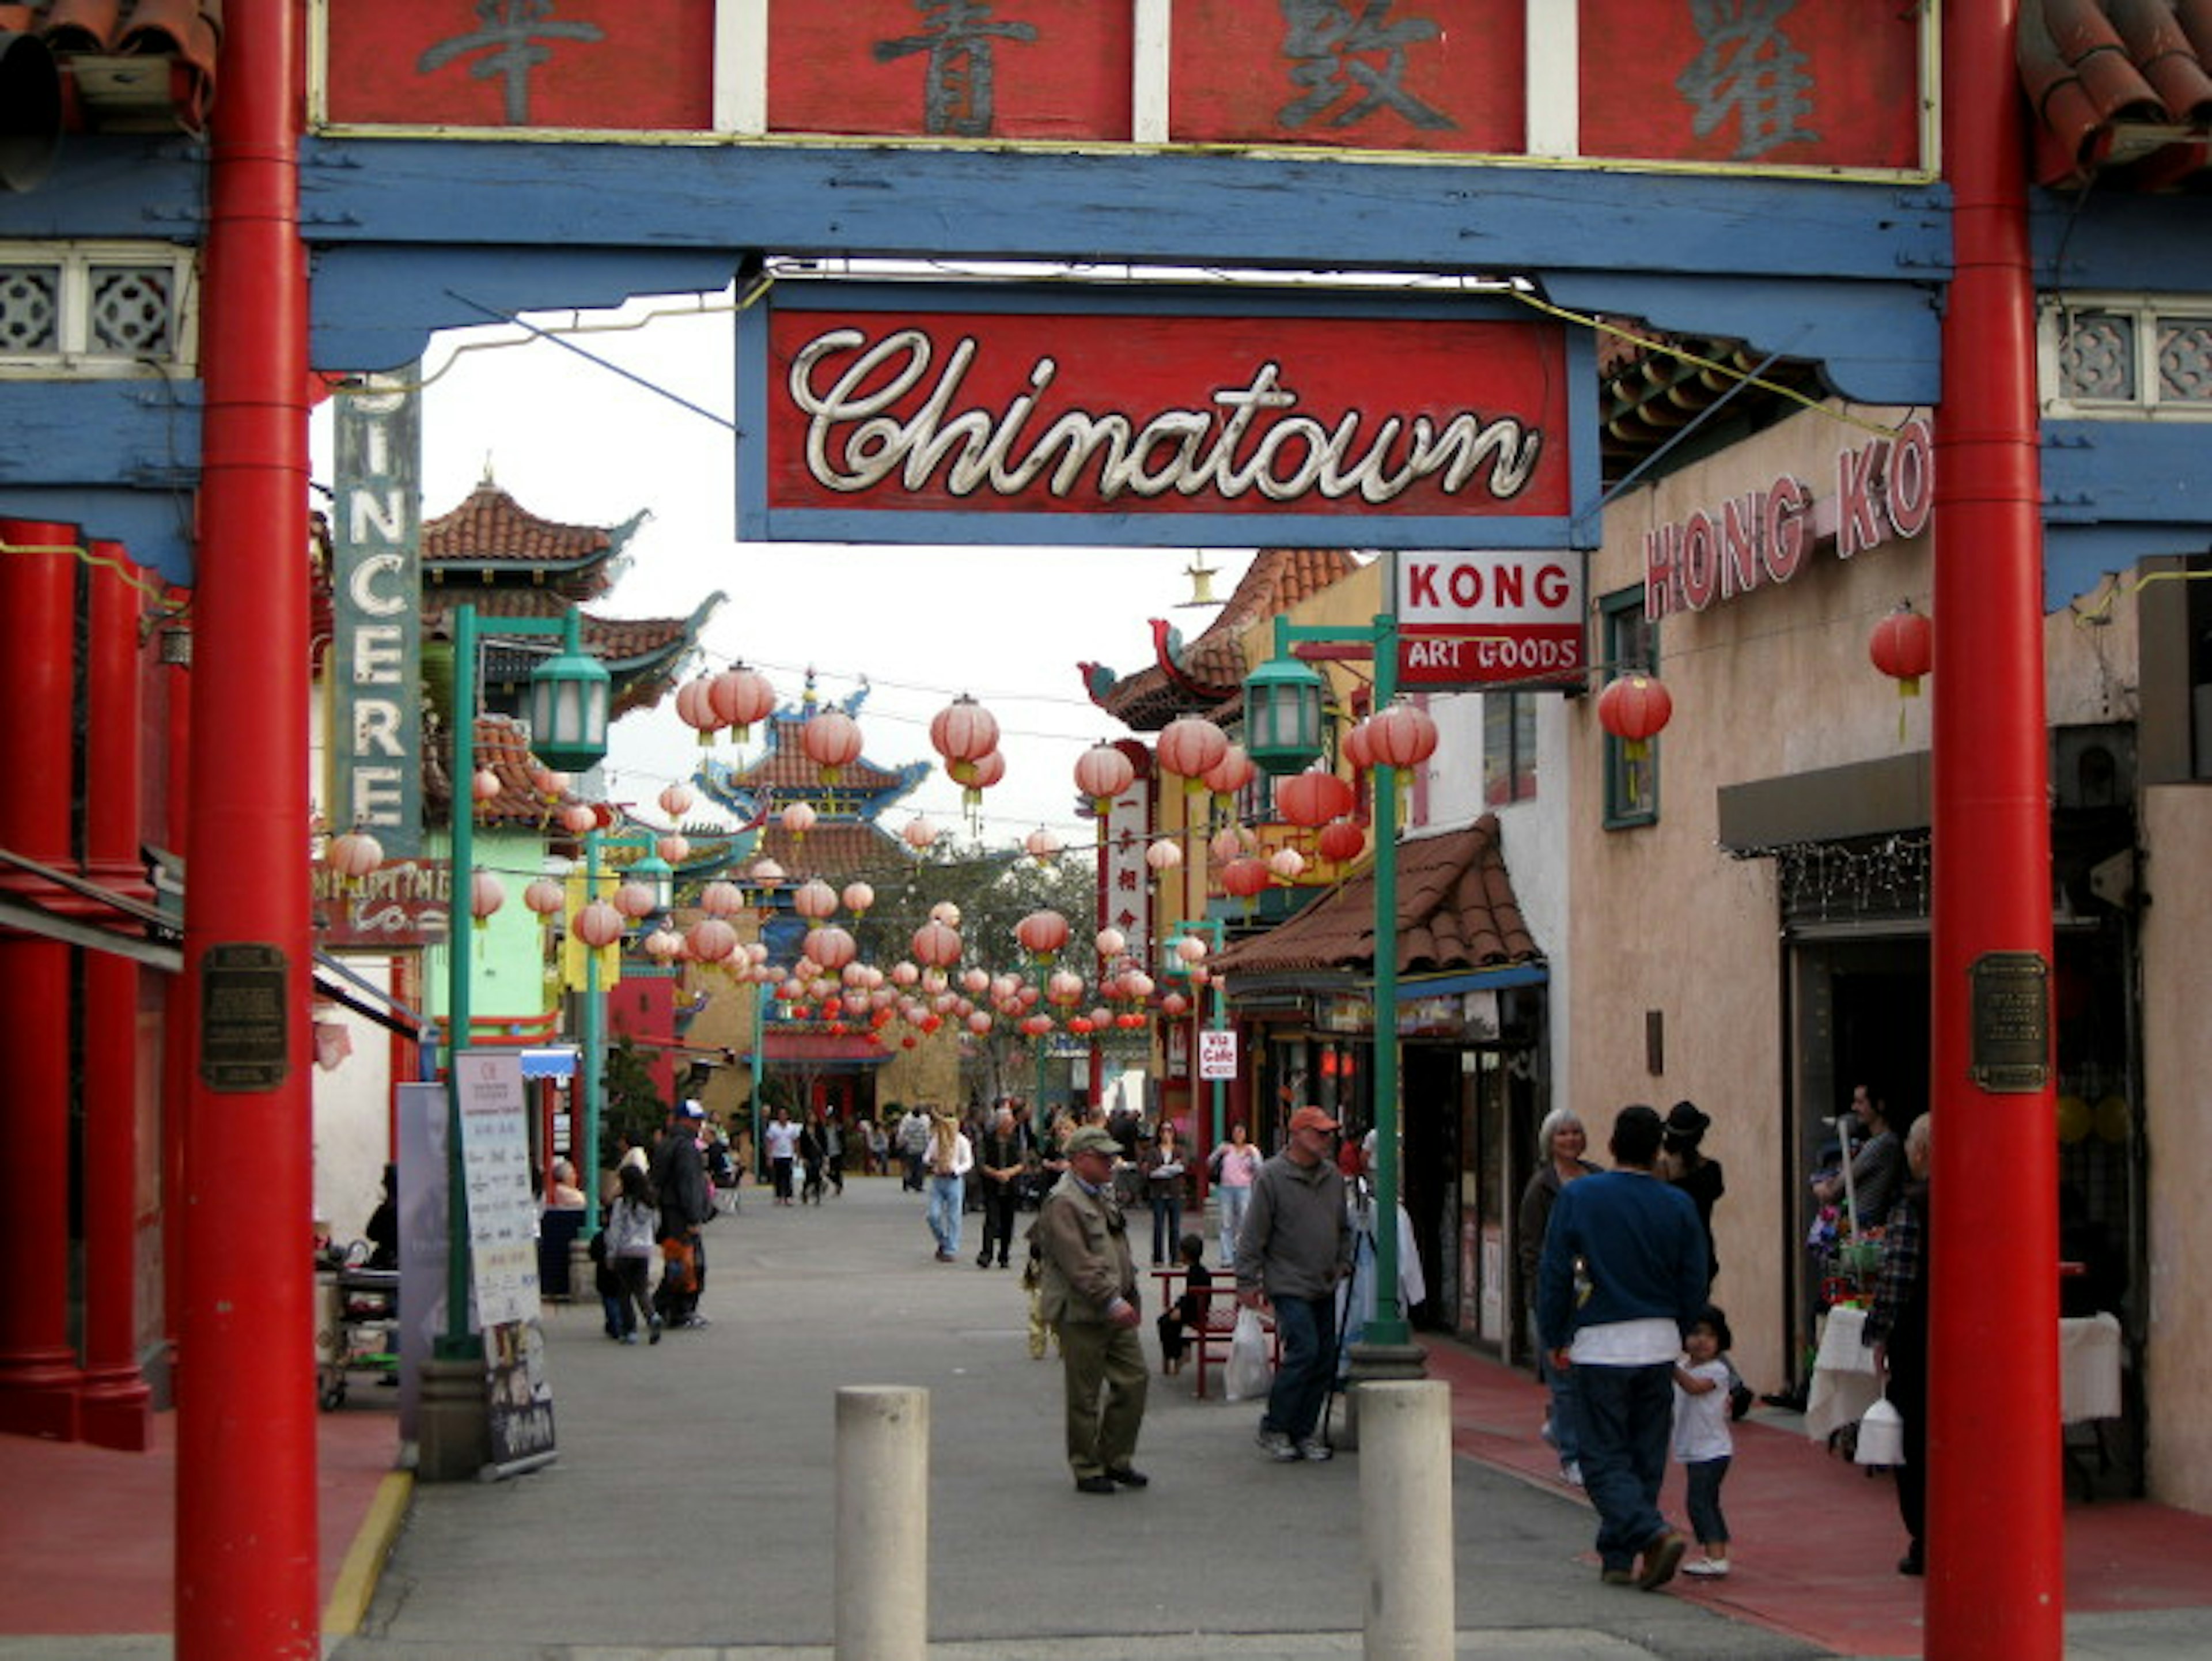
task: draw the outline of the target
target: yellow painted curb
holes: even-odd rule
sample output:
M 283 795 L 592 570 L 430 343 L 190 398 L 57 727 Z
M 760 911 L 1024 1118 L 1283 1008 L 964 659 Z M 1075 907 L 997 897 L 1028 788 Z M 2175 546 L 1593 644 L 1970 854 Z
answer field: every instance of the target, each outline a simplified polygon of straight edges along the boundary
M 340 1568 L 321 1621 L 325 1637 L 346 1637 L 356 1634 L 366 1613 L 385 1563 L 405 1518 L 414 1481 L 412 1473 L 397 1470 L 384 1476 L 368 1513 Z

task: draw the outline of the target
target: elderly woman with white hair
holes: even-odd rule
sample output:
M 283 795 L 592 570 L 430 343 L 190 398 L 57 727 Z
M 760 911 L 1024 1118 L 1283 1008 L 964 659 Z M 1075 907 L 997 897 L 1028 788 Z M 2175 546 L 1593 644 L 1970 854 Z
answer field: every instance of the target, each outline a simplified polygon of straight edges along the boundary
M 1519 1208 L 1517 1246 L 1522 1285 L 1529 1307 L 1532 1335 L 1539 1262 L 1553 1203 L 1565 1184 L 1601 1169 L 1583 1156 L 1589 1139 L 1582 1120 L 1571 1110 L 1561 1107 L 1545 1116 L 1536 1135 L 1539 1166 L 1524 1189 Z M 1550 1391 L 1549 1414 L 1541 1433 L 1558 1451 L 1563 1481 L 1579 1487 L 1581 1481 L 1574 1379 L 1571 1370 L 1554 1368 L 1540 1342 L 1533 1340 L 1536 1348 L 1538 1376 Z

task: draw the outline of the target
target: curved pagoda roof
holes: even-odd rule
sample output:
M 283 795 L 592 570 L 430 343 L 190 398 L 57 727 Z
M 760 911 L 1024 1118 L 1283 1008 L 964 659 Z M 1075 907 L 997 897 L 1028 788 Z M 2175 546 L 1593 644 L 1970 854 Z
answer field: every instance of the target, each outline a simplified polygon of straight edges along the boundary
M 1363 562 L 1350 551 L 1334 549 L 1273 548 L 1258 551 L 1229 599 L 1201 633 L 1188 643 L 1164 619 L 1152 621 L 1154 661 L 1124 676 L 1091 661 L 1077 665 L 1092 703 L 1135 731 L 1158 731 L 1182 715 L 1195 714 L 1216 718 L 1239 707 L 1247 669 L 1242 637 L 1255 624 L 1269 620 L 1358 569 Z

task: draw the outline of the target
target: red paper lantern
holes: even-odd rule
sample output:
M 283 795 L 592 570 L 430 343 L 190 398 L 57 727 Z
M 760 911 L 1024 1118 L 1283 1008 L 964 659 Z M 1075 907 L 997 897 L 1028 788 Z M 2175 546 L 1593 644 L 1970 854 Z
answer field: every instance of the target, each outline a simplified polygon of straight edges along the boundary
M 1364 849 L 1366 839 L 1364 830 L 1348 818 L 1338 818 L 1322 826 L 1317 836 L 1317 849 L 1324 859 L 1340 862 L 1355 858 Z
M 1215 796 L 1235 797 L 1251 783 L 1258 773 L 1257 765 L 1241 745 L 1231 744 L 1227 748 L 1221 760 L 1202 776 L 1202 782 Z
M 1419 766 L 1430 759 L 1437 746 L 1439 734 L 1434 720 L 1424 710 L 1411 703 L 1395 703 L 1376 713 L 1364 724 L 1368 730 L 1368 748 L 1376 764 L 1401 770 Z
M 957 932 L 945 923 L 933 921 L 925 924 L 916 931 L 910 943 L 912 956 L 923 964 L 940 969 L 948 967 L 958 961 L 963 944 Z
M 703 963 L 719 963 L 727 958 L 736 951 L 738 942 L 736 931 L 730 924 L 718 918 L 708 917 L 694 923 L 684 937 L 694 958 Z
M 1070 926 L 1065 917 L 1054 911 L 1041 910 L 1024 917 L 1015 927 L 1014 934 L 1022 948 L 1034 957 L 1047 958 L 1055 955 L 1065 946 L 1070 934 Z
M 1351 812 L 1356 801 L 1350 783 L 1331 771 L 1310 770 L 1283 779 L 1276 787 L 1275 799 L 1278 810 L 1289 824 L 1309 829 L 1317 828 Z
M 711 745 L 716 731 L 721 723 L 714 708 L 710 681 L 704 677 L 683 684 L 676 693 L 676 710 L 680 720 L 697 732 L 699 744 L 703 746 Z
M 1115 745 L 1101 742 L 1079 757 L 1074 769 L 1074 778 L 1079 791 L 1090 800 L 1095 813 L 1103 818 L 1115 799 L 1131 786 L 1135 776 L 1134 764 Z
M 835 782 L 842 769 L 860 757 L 864 743 L 858 724 L 842 710 L 830 709 L 814 715 L 803 722 L 800 732 L 801 746 L 809 759 L 815 763 L 825 784 Z
M 1189 999 L 1180 992 L 1170 992 L 1164 996 L 1161 1001 L 1161 1009 L 1163 1013 L 1171 1019 L 1180 1019 L 1188 1013 L 1191 1006 Z
M 1918 697 L 1920 681 L 1932 668 L 1933 636 L 1931 619 L 1914 611 L 1910 602 L 1905 600 L 1876 625 L 1869 642 L 1869 656 L 1876 669 L 1899 681 L 1900 697 Z
M 579 910 L 573 926 L 576 937 L 588 947 L 599 949 L 611 946 L 621 939 L 624 927 L 624 918 L 614 906 L 604 901 L 595 901 Z
M 1000 735 L 996 717 L 971 697 L 964 693 L 932 719 L 929 730 L 931 744 L 944 758 L 953 779 L 964 784 L 969 782 L 960 770 L 996 750 Z
M 741 743 L 747 738 L 750 726 L 770 715 L 775 706 L 775 694 L 767 677 L 739 662 L 707 683 L 709 703 L 717 725 L 731 728 L 732 739 Z
M 1672 714 L 1671 695 L 1655 677 L 1632 672 L 1616 678 L 1606 686 L 1596 703 L 1599 721 L 1607 733 L 1625 742 L 1631 759 L 1641 759 L 1650 739 L 1666 726 Z
M 1343 757 L 1347 764 L 1360 771 L 1370 770 L 1376 764 L 1367 724 L 1364 720 L 1346 732 L 1342 745 Z
M 1184 716 L 1168 724 L 1156 740 L 1156 753 L 1162 770 L 1194 783 L 1203 780 L 1205 774 L 1224 760 L 1229 746 L 1228 739 L 1217 726 L 1197 716 Z
M 1238 897 L 1249 900 L 1262 891 L 1269 884 L 1270 873 L 1266 864 L 1257 857 L 1243 855 L 1229 862 L 1222 871 L 1220 879 L 1225 891 Z
M 842 970 L 854 960 L 857 952 L 857 945 L 853 936 L 842 928 L 832 926 L 811 930 L 805 937 L 802 948 L 805 956 L 825 970 L 835 972 Z

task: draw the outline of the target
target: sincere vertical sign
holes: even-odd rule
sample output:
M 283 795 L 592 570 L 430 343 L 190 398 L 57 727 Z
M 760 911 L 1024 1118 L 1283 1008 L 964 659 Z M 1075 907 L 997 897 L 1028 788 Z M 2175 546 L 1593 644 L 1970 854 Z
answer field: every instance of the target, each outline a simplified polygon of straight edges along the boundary
M 782 284 L 738 318 L 739 536 L 757 539 L 1250 545 L 1261 540 L 1330 546 L 1456 546 L 1480 518 L 1485 545 L 1508 549 L 1568 546 L 1573 509 L 1595 501 L 1595 448 L 1572 441 L 1595 426 L 1589 338 L 1488 296 L 1390 301 L 1304 290 L 1276 292 Z
M 331 526 L 333 641 L 330 670 L 329 781 L 325 815 L 336 830 L 361 830 L 375 836 L 388 859 L 408 858 L 421 852 L 420 751 L 420 418 L 412 368 L 338 396 L 334 416 L 336 490 Z

